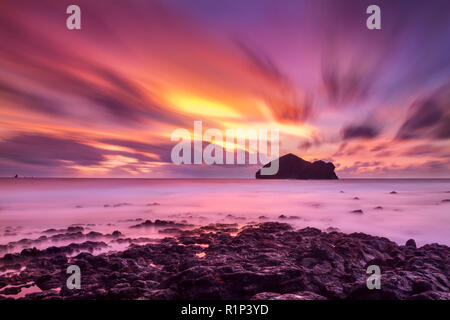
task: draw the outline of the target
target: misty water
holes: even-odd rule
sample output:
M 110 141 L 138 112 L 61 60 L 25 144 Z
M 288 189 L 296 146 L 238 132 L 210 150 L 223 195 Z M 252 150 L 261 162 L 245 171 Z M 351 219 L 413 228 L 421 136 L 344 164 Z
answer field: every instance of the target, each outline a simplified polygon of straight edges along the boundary
M 418 245 L 435 242 L 450 245 L 450 201 L 450 179 L 360 180 L 312 181 L 280 180 L 230 180 L 138 179 L 0 179 L 0 245 L 25 239 L 36 239 L 43 235 L 43 231 L 50 228 L 61 229 L 73 225 L 83 225 L 85 232 L 94 231 L 106 234 L 118 230 L 126 237 L 132 238 L 143 237 L 158 239 L 169 235 L 158 232 L 158 228 L 129 228 L 140 221 L 160 219 L 189 223 L 194 227 L 214 223 L 236 223 L 240 226 L 269 221 L 287 222 L 298 228 L 310 226 L 325 230 L 332 227 L 346 233 L 359 232 L 386 237 L 400 244 L 411 238 L 415 239 Z M 31 245 L 40 249 L 50 246 L 67 244 L 74 241 L 58 242 L 45 241 Z M 0 252 L 1 257 L 5 252 L 18 252 L 29 245 L 23 244 Z M 123 249 L 127 245 L 110 244 L 109 250 Z

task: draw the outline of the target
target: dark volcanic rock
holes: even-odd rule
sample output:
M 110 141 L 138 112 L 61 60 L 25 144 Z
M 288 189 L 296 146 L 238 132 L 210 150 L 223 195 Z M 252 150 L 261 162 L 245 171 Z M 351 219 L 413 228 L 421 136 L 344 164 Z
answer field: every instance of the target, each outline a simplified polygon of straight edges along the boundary
M 53 288 L 57 288 L 61 286 L 62 286 L 63 282 L 60 280 L 56 278 L 51 275 L 43 275 L 35 280 L 36 285 L 42 290 L 48 290 Z
M 312 292 L 306 291 L 301 291 L 303 292 L 290 293 L 286 294 L 282 294 L 270 292 L 265 292 L 257 294 L 250 299 L 253 300 L 326 300 L 326 298 L 322 296 Z
M 67 232 L 83 232 L 84 230 L 84 228 L 80 226 L 71 226 L 67 228 Z
M 145 221 L 141 223 L 136 225 L 130 226 L 130 228 L 134 228 L 151 227 L 155 226 L 156 227 L 163 227 L 167 226 L 176 227 L 183 227 L 187 224 L 179 223 L 172 221 L 160 220 L 158 219 L 153 222 L 150 220 L 145 220 Z
M 84 250 L 92 252 L 96 249 L 104 248 L 108 245 L 104 242 L 99 242 L 87 241 L 82 243 L 72 243 L 66 246 L 57 247 L 55 246 L 49 247 L 43 250 L 39 250 L 36 248 L 31 248 L 23 249 L 20 253 L 6 254 L 0 259 L 0 266 L 7 265 L 18 264 L 32 260 L 39 261 L 39 258 L 53 258 L 59 255 L 69 255 L 75 252 Z
M 297 219 L 301 219 L 300 217 L 296 216 L 289 216 L 281 215 L 277 218 L 282 219 L 290 219 L 292 220 Z
M 338 179 L 334 171 L 335 167 L 331 162 L 317 161 L 312 163 L 304 160 L 296 155 L 289 153 L 279 158 L 279 169 L 277 173 L 273 175 L 261 175 L 259 169 L 256 173 L 256 178 L 259 179 Z M 268 163 L 263 167 L 270 167 L 272 163 Z
M 21 289 L 21 287 L 10 287 L 8 288 L 3 289 L 5 290 L 0 291 L 0 294 L 7 295 L 15 295 L 19 293 L 20 293 Z
M 26 295 L 26 299 L 259 299 L 288 300 L 355 299 L 450 299 L 450 248 L 439 244 L 430 244 L 417 248 L 410 239 L 404 247 L 385 238 L 359 233 L 345 234 L 333 229 L 326 232 L 311 227 L 295 230 L 287 223 L 267 222 L 240 228 L 236 235 L 226 231 L 237 228 L 235 224 L 214 224 L 191 230 L 180 230 L 176 236 L 165 238 L 156 243 L 133 244 L 133 239 L 114 237 L 113 241 L 127 241 L 131 243 L 126 250 L 95 255 L 93 250 L 76 254 L 77 249 L 91 249 L 107 245 L 103 243 L 89 242 L 61 247 L 52 247 L 44 250 L 26 249 L 19 254 L 6 254 L 0 261 L 0 268 L 13 268 L 20 271 L 12 277 L 0 274 L 0 287 L 16 293 L 18 287 L 23 287 L 33 283 L 43 291 Z M 82 281 L 80 290 L 69 290 L 65 285 L 67 279 L 66 268 L 72 264 L 81 267 Z M 368 290 L 366 283 L 368 277 L 367 267 L 371 265 L 378 265 L 381 270 L 381 290 Z M 158 222 L 168 229 L 175 228 L 169 223 Z
M 406 242 L 405 246 L 413 248 L 416 248 L 416 243 L 414 239 L 410 239 Z

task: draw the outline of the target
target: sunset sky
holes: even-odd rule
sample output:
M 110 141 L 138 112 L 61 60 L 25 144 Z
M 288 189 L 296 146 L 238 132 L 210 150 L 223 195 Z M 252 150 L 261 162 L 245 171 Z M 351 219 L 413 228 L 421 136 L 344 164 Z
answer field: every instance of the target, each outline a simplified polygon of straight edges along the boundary
M 69 177 L 200 177 L 253 177 L 256 166 L 173 165 L 169 154 L 176 142 L 171 141 L 171 133 L 179 127 L 193 131 L 193 120 L 202 120 L 204 129 L 276 128 L 280 130 L 280 154 L 291 152 L 309 161 L 319 159 L 335 163 L 339 177 L 425 177 L 450 178 L 450 1 L 398 1 L 238 0 L 69 0 L 0 0 L 0 176 Z M 82 14 L 81 30 L 67 30 L 66 25 L 66 7 L 71 4 L 80 5 Z M 368 30 L 366 8 L 377 3 L 381 9 L 382 30 Z

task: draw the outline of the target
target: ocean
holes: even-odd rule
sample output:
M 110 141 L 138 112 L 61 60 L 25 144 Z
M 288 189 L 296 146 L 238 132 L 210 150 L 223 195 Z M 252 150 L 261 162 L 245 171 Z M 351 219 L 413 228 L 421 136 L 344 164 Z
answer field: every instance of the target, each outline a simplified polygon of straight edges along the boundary
M 76 225 L 83 226 L 86 232 L 94 231 L 106 234 L 118 230 L 127 238 L 144 237 L 155 240 L 167 236 L 157 228 L 129 228 L 142 221 L 155 219 L 177 221 L 199 226 L 215 223 L 228 223 L 240 226 L 269 221 L 287 222 L 296 228 L 315 227 L 325 231 L 331 227 L 346 233 L 359 232 L 386 237 L 400 244 L 413 237 L 419 245 L 435 242 L 450 245 L 450 201 L 443 201 L 450 198 L 450 179 L 348 179 L 319 181 L 303 180 L 176 179 L 0 179 L 0 244 L 4 245 L 24 239 L 38 239 L 47 228 L 61 229 Z M 29 246 L 41 249 L 55 244 L 55 240 L 45 240 L 29 244 L 25 241 L 1 252 L 17 252 Z M 129 244 L 109 243 L 108 250 L 118 250 Z M 80 241 L 86 240 L 63 240 L 56 245 Z

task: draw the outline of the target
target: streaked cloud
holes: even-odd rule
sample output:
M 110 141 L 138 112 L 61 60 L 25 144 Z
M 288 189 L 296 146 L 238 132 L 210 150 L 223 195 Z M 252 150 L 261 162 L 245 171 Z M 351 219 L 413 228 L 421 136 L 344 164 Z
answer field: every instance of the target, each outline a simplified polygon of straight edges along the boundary
M 380 177 L 426 175 L 441 177 L 448 174 L 450 127 L 449 101 L 450 55 L 450 4 L 447 0 L 426 2 L 396 1 L 380 1 L 383 17 L 381 32 L 365 29 L 365 9 L 371 1 L 291 1 L 275 2 L 267 0 L 227 1 L 183 1 L 167 0 L 139 1 L 80 0 L 76 3 L 82 8 L 82 31 L 69 31 L 64 27 L 66 1 L 3 0 L 0 7 L 0 175 L 66 176 L 213 177 L 252 177 L 253 166 L 175 166 L 170 162 L 171 132 L 178 127 L 193 130 L 193 120 L 203 120 L 204 129 L 280 128 L 281 153 L 293 152 L 308 160 L 334 158 L 341 176 L 371 175 Z
M 352 126 L 347 126 L 343 128 L 342 132 L 342 136 L 344 140 L 357 138 L 372 139 L 378 136 L 380 131 L 376 128 L 368 125 L 350 125 Z

